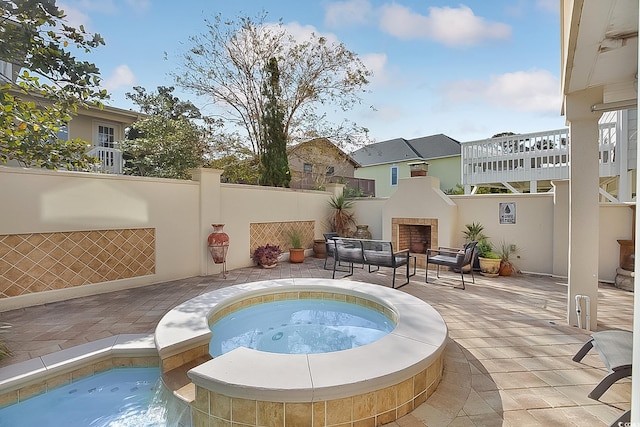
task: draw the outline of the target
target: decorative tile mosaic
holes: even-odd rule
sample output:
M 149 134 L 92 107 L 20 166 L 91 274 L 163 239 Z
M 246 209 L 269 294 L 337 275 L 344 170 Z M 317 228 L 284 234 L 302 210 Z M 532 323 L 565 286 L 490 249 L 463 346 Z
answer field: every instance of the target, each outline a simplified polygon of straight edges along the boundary
M 102 282 L 155 274 L 155 229 L 150 228 L 142 229 L 127 229 L 0 235 L 0 299 L 49 290 L 54 290 Z
M 296 229 L 301 233 L 302 238 L 303 248 L 307 249 L 312 247 L 314 239 L 314 231 L 315 221 L 295 221 L 291 222 L 252 223 L 250 223 L 250 256 L 258 246 L 269 244 L 278 245 L 284 251 L 288 251 L 289 245 L 287 234 L 290 231 Z

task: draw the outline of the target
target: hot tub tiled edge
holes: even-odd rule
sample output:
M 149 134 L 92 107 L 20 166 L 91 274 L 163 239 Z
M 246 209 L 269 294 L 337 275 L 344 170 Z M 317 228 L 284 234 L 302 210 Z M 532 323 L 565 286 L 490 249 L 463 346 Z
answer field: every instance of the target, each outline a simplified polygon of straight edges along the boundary
M 219 309 L 245 300 L 249 306 L 272 292 L 299 297 L 303 294 L 316 291 L 341 293 L 388 306 L 398 325 L 392 333 L 373 344 L 339 353 L 352 353 L 346 370 L 340 371 L 341 361 L 336 361 L 331 353 L 318 355 L 270 355 L 265 359 L 265 353 L 243 348 L 203 363 L 190 370 L 188 374 L 195 386 L 192 408 L 194 424 L 236 420 L 246 414 L 248 420 L 260 420 L 261 415 L 276 413 L 278 417 L 308 421 L 313 420 L 313 425 L 330 425 L 342 422 L 374 422 L 378 425 L 392 421 L 410 412 L 434 392 L 442 377 L 444 349 L 448 334 L 444 320 L 431 306 L 408 294 L 376 285 L 341 280 L 313 279 L 293 279 L 259 282 L 226 288 L 224 295 L 204 295 L 180 308 L 183 324 L 198 321 L 198 334 L 202 337 L 204 323 L 209 328 L 209 317 Z M 383 368 L 369 377 L 371 365 L 361 363 L 368 358 L 367 350 L 378 354 L 386 347 L 387 359 L 376 363 Z M 395 347 L 396 354 L 423 355 L 415 358 L 389 357 Z M 347 371 L 351 380 L 348 384 L 332 383 L 331 378 L 343 380 Z M 295 384 L 283 384 L 282 372 L 298 374 L 285 376 L 293 379 Z M 313 376 L 332 371 L 325 384 Z M 232 378 L 234 372 L 243 376 L 245 382 Z M 232 417 L 232 408 L 243 408 Z M 427 316 L 427 322 L 420 323 L 421 315 Z M 178 342 L 173 342 L 174 349 L 178 347 Z M 220 376 L 225 371 L 230 377 Z M 161 339 L 162 344 L 170 341 Z

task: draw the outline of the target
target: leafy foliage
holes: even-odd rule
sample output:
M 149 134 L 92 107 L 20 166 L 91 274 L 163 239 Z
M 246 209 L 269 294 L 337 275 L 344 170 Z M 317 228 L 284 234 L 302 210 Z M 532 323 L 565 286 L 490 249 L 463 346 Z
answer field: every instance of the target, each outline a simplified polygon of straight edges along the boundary
M 260 165 L 258 157 L 247 147 L 238 141 L 237 137 L 230 135 L 218 135 L 212 142 L 212 152 L 218 156 L 211 159 L 206 163 L 209 167 L 217 169 L 222 169 L 222 176 L 225 181 L 238 184 L 258 184 L 258 180 L 260 175 Z
M 465 225 L 465 230 L 463 230 L 463 234 L 466 242 L 476 241 L 480 241 L 488 238 L 484 233 L 484 227 L 481 223 L 477 222 L 473 222 Z
M 192 103 L 181 101 L 171 93 L 175 88 L 159 86 L 157 92 L 148 93 L 142 87 L 134 87 L 135 93 L 127 93 L 126 96 L 137 104 L 143 112 L 151 115 L 135 122 L 127 131 L 127 139 L 119 144 L 125 160 L 124 174 L 143 176 L 184 179 L 191 179 L 190 170 L 202 166 L 205 162 L 205 157 L 209 149 L 205 141 L 205 129 L 191 120 L 201 116 L 199 111 Z
M 254 153 L 260 157 L 266 149 L 263 143 L 264 125 L 263 120 L 267 102 L 261 90 L 270 77 L 266 66 L 272 58 L 276 58 L 279 67 L 281 90 L 279 102 L 283 112 L 284 134 L 287 141 L 293 140 L 295 136 L 307 136 L 324 121 L 324 116 L 316 110 L 318 106 L 332 104 L 345 111 L 360 100 L 359 95 L 368 82 L 369 72 L 355 54 L 339 43 L 332 43 L 324 37 L 313 34 L 306 40 L 296 40 L 285 29 L 281 22 L 274 24 L 266 24 L 266 12 L 256 18 L 240 17 L 234 20 L 223 18 L 220 14 L 205 22 L 208 29 L 204 34 L 190 38 L 190 47 L 183 57 L 183 64 L 174 74 L 178 85 L 199 95 L 204 96 L 223 108 L 222 117 L 244 131 Z M 329 136 L 323 131 L 321 136 Z
M 266 245 L 257 247 L 254 251 L 252 258 L 255 263 L 260 266 L 268 266 L 273 265 L 277 263 L 279 257 L 283 252 L 280 247 L 276 245 L 266 244 Z
M 284 133 L 284 123 L 283 125 L 284 113 L 278 101 L 281 95 L 280 84 L 280 77 L 277 59 L 271 58 L 267 66 L 268 77 L 268 81 L 264 83 L 263 92 L 266 98 L 266 104 L 263 112 L 262 123 L 262 145 L 264 148 L 264 152 L 260 159 L 261 165 L 261 170 L 260 183 L 264 185 L 278 187 L 288 187 L 291 180 L 291 174 L 289 168 L 286 147 L 286 137 Z
M 173 96 L 174 86 L 157 86 L 157 92 L 147 93 L 146 89 L 139 86 L 133 87 L 134 93 L 128 92 L 125 96 L 131 100 L 140 107 L 141 112 L 150 115 L 162 117 L 166 119 L 178 120 L 179 119 L 197 119 L 201 118 L 201 112 L 194 104 L 189 101 L 183 101 L 174 95 Z
M 132 125 L 130 132 L 135 132 L 137 138 L 124 140 L 120 145 L 125 161 L 124 174 L 141 176 L 184 179 L 191 179 L 190 170 L 202 166 L 203 162 L 203 154 L 205 150 L 202 139 L 202 132 L 197 126 L 185 119 L 171 119 L 167 120 L 158 116 L 153 116 L 138 121 Z
M 64 24 L 65 13 L 56 6 L 55 1 L 37 0 L 1 0 L 0 51 L 0 61 L 12 64 L 17 70 L 9 76 L 0 76 L 0 160 L 4 163 L 12 159 L 24 166 L 33 166 L 54 169 L 62 167 L 69 169 L 90 169 L 96 160 L 85 154 L 87 143 L 79 140 L 69 141 L 59 137 L 60 130 L 68 123 L 79 108 L 94 104 L 100 106 L 102 100 L 107 99 L 107 93 L 99 88 L 99 69 L 92 63 L 80 60 L 73 56 L 69 50 L 70 46 L 77 51 L 87 53 L 105 43 L 100 34 L 88 34 L 82 26 L 77 29 Z
M 481 238 L 476 246 L 477 252 L 479 257 L 484 258 L 498 259 L 501 257 L 494 253 L 494 246 L 489 241 L 486 237 L 485 238 Z

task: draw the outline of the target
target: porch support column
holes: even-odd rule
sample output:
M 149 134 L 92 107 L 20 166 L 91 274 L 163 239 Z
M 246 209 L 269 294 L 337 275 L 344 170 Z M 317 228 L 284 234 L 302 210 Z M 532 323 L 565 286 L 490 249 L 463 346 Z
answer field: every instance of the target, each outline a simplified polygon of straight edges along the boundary
M 599 166 L 598 121 L 601 115 L 590 111 L 591 105 L 602 102 L 602 90 L 585 90 L 565 96 L 566 116 L 570 126 L 569 217 L 568 288 L 567 315 L 568 324 L 578 325 L 575 299 L 576 295 L 587 295 L 590 300 L 590 330 L 597 330 L 599 242 Z M 583 305 L 583 327 L 586 319 Z
M 203 276 L 222 272 L 222 264 L 215 264 L 212 259 L 208 249 L 207 238 L 209 234 L 213 231 L 211 224 L 219 223 L 223 223 L 221 216 L 221 188 L 220 181 L 222 170 L 206 168 L 200 168 L 192 170 L 192 180 L 199 182 L 199 205 L 200 209 L 199 216 L 199 234 L 201 237 L 199 244 L 201 246 L 200 269 Z

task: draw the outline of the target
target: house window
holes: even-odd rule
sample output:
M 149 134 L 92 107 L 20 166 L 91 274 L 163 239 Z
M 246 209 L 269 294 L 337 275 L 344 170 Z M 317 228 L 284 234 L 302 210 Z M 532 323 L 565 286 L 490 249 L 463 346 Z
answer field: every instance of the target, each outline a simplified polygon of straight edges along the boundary
M 114 148 L 115 138 L 115 128 L 111 126 L 105 125 L 98 125 L 97 134 L 97 146 L 101 147 Z
M 395 166 L 391 166 L 390 172 L 392 173 L 390 175 L 391 179 L 391 186 L 397 186 L 398 184 L 398 166 L 394 165 Z
M 328 166 L 327 168 L 326 175 L 329 176 L 333 176 L 335 171 L 333 166 Z
M 313 169 L 313 168 L 312 164 L 308 163 L 304 163 L 303 170 L 306 173 L 312 173 Z

